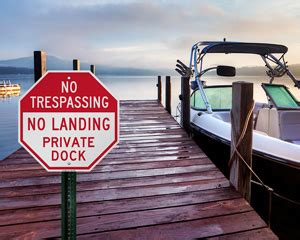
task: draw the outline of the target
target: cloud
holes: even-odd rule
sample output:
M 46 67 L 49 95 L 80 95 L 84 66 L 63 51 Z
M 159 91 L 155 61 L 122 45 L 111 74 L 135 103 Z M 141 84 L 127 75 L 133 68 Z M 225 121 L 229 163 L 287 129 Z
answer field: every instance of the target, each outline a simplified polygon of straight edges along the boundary
M 298 39 L 300 34 L 298 26 L 300 22 L 299 15 L 300 4 L 295 1 L 287 0 L 288 4 L 280 0 L 252 1 L 229 0 L 211 1 L 178 1 L 164 0 L 142 1 L 120 0 L 116 1 L 78 0 L 66 1 L 54 0 L 50 1 L 42 0 L 33 0 L 23 1 L 12 0 L 0 2 L 0 9 L 1 19 L 0 24 L 2 36 L 0 50 L 0 58 L 10 58 L 29 55 L 36 49 L 43 49 L 52 54 L 65 58 L 79 58 L 86 61 L 109 65 L 144 67 L 167 67 L 172 68 L 177 58 L 188 60 L 190 49 L 193 43 L 202 40 L 222 40 L 224 36 L 229 40 L 267 42 L 276 42 L 291 45 L 290 50 L 298 50 L 300 45 Z M 291 59 L 295 62 L 300 60 L 295 53 Z
M 216 5 L 205 3 L 207 4 L 201 3 L 196 5 L 198 5 L 196 9 L 198 11 L 198 15 L 211 16 L 224 16 L 225 14 L 225 13 L 224 9 Z

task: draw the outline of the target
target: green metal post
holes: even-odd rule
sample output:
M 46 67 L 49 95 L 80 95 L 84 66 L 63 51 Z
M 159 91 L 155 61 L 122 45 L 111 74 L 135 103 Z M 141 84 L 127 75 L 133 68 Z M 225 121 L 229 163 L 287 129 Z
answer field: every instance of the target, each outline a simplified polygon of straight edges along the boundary
M 75 240 L 76 238 L 76 172 L 62 172 L 61 175 L 61 187 L 62 203 L 61 207 L 62 221 L 62 239 Z

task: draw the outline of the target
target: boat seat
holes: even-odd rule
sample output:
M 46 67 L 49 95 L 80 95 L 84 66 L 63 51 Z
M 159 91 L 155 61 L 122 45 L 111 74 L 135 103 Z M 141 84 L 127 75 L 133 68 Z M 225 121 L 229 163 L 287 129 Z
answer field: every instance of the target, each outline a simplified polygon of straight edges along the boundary
M 280 135 L 280 139 L 287 141 L 292 142 L 296 144 L 300 144 L 300 111 L 298 110 L 280 110 L 279 109 L 278 114 L 280 125 L 279 124 Z
M 263 108 L 258 111 L 257 121 L 256 119 L 255 131 L 256 130 L 257 130 L 265 133 L 270 136 L 277 138 L 281 137 L 280 136 L 279 129 L 279 122 L 277 109 L 273 108 Z
M 258 113 L 255 126 L 255 130 L 268 134 L 269 130 L 269 108 L 263 108 L 259 110 Z
M 278 110 L 275 108 L 264 108 L 259 111 L 256 127 L 255 129 L 266 133 L 270 136 L 286 141 L 294 143 L 300 145 L 300 110 Z
M 223 112 L 217 112 L 213 113 L 213 117 L 214 117 L 223 121 L 226 122 L 230 123 L 231 122 L 231 118 L 230 111 L 225 111 Z
M 256 130 L 253 130 L 254 132 L 260 134 L 261 135 L 268 136 L 268 134 L 264 132 Z
M 214 112 L 213 115 L 214 117 L 219 119 L 225 122 L 231 123 L 229 122 L 231 122 L 231 118 L 230 111 L 224 111 L 222 112 Z M 265 107 L 269 105 L 265 103 L 261 103 L 257 102 L 256 104 L 255 102 L 255 105 L 253 113 L 254 116 L 253 116 L 256 121 L 256 119 L 257 115 L 260 109 L 264 108 Z
M 254 117 L 257 116 L 258 113 L 260 109 L 265 108 L 269 107 L 268 106 L 268 104 L 267 103 L 255 102 L 255 106 L 253 111 Z
M 295 140 L 290 142 L 294 143 L 292 144 L 300 145 L 300 140 Z

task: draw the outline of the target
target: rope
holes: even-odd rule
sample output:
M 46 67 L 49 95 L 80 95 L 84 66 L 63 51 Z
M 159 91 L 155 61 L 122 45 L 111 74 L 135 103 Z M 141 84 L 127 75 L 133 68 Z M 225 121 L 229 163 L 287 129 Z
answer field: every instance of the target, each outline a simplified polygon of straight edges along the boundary
M 179 102 L 176 108 L 176 112 L 174 116 L 173 114 L 172 116 L 177 122 L 177 118 L 180 117 L 181 112 L 180 108 L 181 104 L 181 102 Z M 178 113 L 179 111 L 179 115 Z
M 269 195 L 268 214 L 268 227 L 271 228 L 271 223 L 272 207 L 272 202 L 273 198 L 272 197 L 274 192 L 273 189 L 268 191 Z
M 300 202 L 290 199 L 279 194 L 275 192 L 274 193 L 274 189 L 265 184 L 261 179 L 254 171 L 250 165 L 248 164 L 240 153 L 237 148 L 238 148 L 244 138 L 248 125 L 249 125 L 251 116 L 254 110 L 254 105 L 255 107 L 254 100 L 251 105 L 251 107 L 248 113 L 240 136 L 239 137 L 237 142 L 236 142 L 234 137 L 236 134 L 236 129 L 234 125 L 232 123 L 232 136 L 231 136 L 233 151 L 230 158 L 228 165 L 230 170 L 234 160 L 234 156 L 236 155 L 238 156 L 238 160 L 241 160 L 258 181 L 258 182 L 251 180 L 251 182 L 260 186 L 261 186 L 267 190 L 269 194 L 269 198 L 268 219 L 268 226 L 271 227 L 272 204 L 272 196 L 274 195 L 280 198 L 296 205 L 300 206 Z M 233 119 L 233 114 L 231 110 L 231 119 Z
M 244 137 L 251 117 L 252 112 L 253 114 L 254 107 L 255 105 L 253 100 L 251 106 L 251 107 L 247 115 L 244 125 L 242 129 L 242 132 L 238 139 L 237 144 L 235 141 L 234 134 L 235 136 L 236 132 L 235 126 L 232 121 L 232 136 L 231 136 L 233 148 L 234 148 L 232 153 L 228 164 L 231 169 L 231 167 L 233 162 L 233 158 L 236 153 L 240 158 L 240 155 L 237 149 Z M 233 119 L 233 113 L 231 110 L 231 119 Z M 241 157 L 242 159 L 244 158 L 242 157 Z
M 273 191 L 273 194 L 277 197 L 287 201 L 293 204 L 300 206 L 300 202 L 296 201 L 292 199 L 290 199 L 277 193 Z M 261 183 L 260 185 L 260 183 L 253 180 L 250 181 L 255 184 L 263 187 Z M 270 189 L 272 189 L 271 187 Z
M 251 106 L 251 107 L 248 113 L 243 127 L 242 132 L 236 144 L 234 136 L 232 136 L 233 153 L 232 153 L 228 164 L 230 169 L 231 167 L 234 159 L 234 155 L 237 154 L 238 156 L 250 171 L 258 180 L 262 185 L 264 187 L 269 191 L 272 190 L 273 192 L 273 189 L 264 184 L 262 180 L 259 177 L 253 170 L 251 166 L 247 163 L 243 157 L 237 149 L 242 141 L 244 137 L 248 126 L 250 121 L 251 115 L 253 112 L 255 105 L 253 100 Z M 232 123 L 233 132 L 232 130 L 232 135 L 236 133 L 236 130 L 234 125 Z M 231 110 L 231 119 L 233 116 L 233 114 Z

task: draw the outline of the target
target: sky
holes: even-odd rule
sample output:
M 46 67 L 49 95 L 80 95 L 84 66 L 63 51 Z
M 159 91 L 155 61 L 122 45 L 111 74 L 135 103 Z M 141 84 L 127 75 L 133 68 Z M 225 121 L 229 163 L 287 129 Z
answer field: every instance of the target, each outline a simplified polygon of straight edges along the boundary
M 122 67 L 155 68 L 174 68 L 176 59 L 188 62 L 191 46 L 196 42 L 204 40 L 221 40 L 225 37 L 229 41 L 264 42 L 277 43 L 287 45 L 289 49 L 287 59 L 290 64 L 300 63 L 300 1 L 288 0 L 190 0 L 183 1 L 167 0 L 136 1 L 128 0 L 39 0 L 1 0 L 0 5 L 0 27 L 1 31 L 0 50 L 0 59 L 8 59 L 32 55 L 33 50 L 43 49 L 48 54 L 67 59 L 79 58 L 80 60 L 94 64 L 99 64 Z M 227 61 L 236 66 L 258 65 L 263 63 L 257 56 L 222 56 L 216 59 L 221 62 Z

